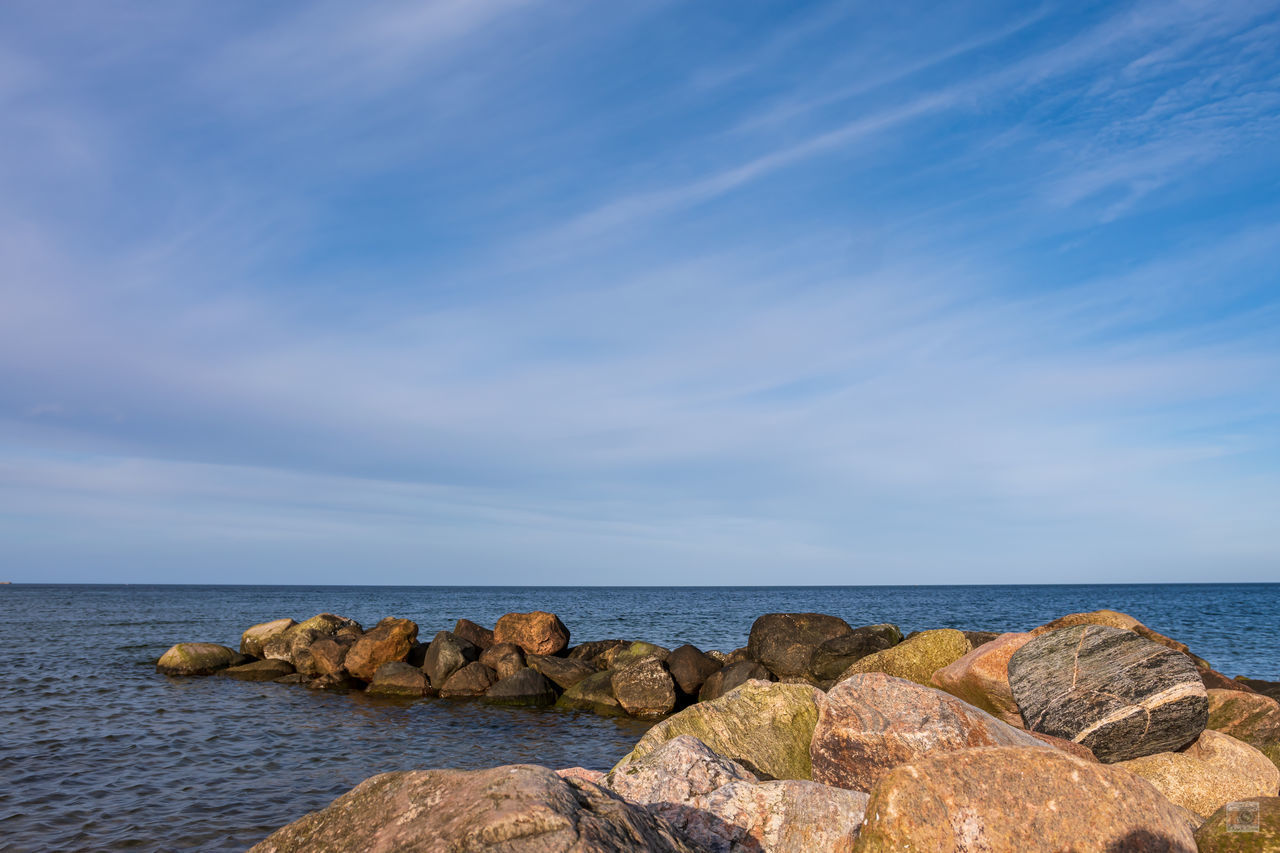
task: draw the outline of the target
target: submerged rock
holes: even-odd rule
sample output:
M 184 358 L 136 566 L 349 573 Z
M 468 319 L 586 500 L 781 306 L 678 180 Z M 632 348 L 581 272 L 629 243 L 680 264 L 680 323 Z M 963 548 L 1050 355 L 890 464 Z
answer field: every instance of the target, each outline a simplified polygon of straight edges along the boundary
M 521 647 L 524 652 L 533 654 L 554 655 L 567 648 L 571 633 L 554 613 L 535 611 L 528 613 L 509 613 L 499 618 L 494 630 L 494 643 L 512 642 Z
M 218 671 L 218 675 L 244 681 L 255 682 L 275 681 L 294 672 L 294 667 L 286 662 L 275 660 L 258 660 L 250 663 L 226 668 Z
M 851 634 L 854 630 L 841 618 L 817 613 L 774 613 L 760 616 L 751 626 L 747 648 L 752 659 L 762 664 L 779 678 L 803 676 L 808 672 L 811 658 L 815 650 L 826 641 Z
M 839 676 L 838 682 L 858 673 L 879 672 L 928 686 L 932 685 L 932 677 L 935 672 L 960 658 L 971 650 L 969 643 L 961 631 L 950 629 L 937 629 L 919 632 L 908 637 L 901 643 L 885 650 L 873 653 L 856 661 Z
M 1013 697 L 1008 675 L 1008 663 L 1013 654 L 1033 638 L 1030 633 L 1007 633 L 975 648 L 957 660 L 935 672 L 931 680 L 934 685 L 995 716 L 1007 723 L 1019 727 L 1024 725 L 1018 706 Z
M 173 676 L 199 676 L 210 675 L 220 670 L 245 662 L 247 657 L 228 647 L 209 643 L 179 643 L 170 648 L 157 662 L 156 667 L 159 672 Z
M 1207 729 L 1189 746 L 1178 752 L 1166 752 L 1121 762 L 1116 765 L 1147 779 L 1171 801 L 1190 810 L 1202 818 L 1212 814 L 1225 803 L 1251 797 L 1268 797 L 1280 794 L 1280 770 L 1268 758 L 1255 748 L 1226 734 Z

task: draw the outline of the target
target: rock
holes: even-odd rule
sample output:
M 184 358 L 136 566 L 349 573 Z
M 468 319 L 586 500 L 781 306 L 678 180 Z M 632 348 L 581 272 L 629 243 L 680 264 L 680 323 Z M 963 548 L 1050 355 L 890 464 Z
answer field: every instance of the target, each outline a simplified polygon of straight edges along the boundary
M 510 675 L 495 682 L 485 693 L 485 701 L 491 704 L 534 707 L 554 705 L 557 699 L 557 692 L 552 684 L 545 676 L 527 666 Z
M 833 638 L 822 643 L 814 651 L 809 663 L 809 673 L 817 683 L 828 683 L 834 681 L 854 663 L 871 654 L 888 649 L 902 642 L 902 635 L 897 626 L 885 623 L 853 629 L 852 633 Z
M 692 735 L 681 735 L 664 742 L 647 754 L 624 761 L 607 773 L 600 784 L 612 790 L 630 802 L 646 806 L 667 804 L 688 805 L 696 798 L 708 794 L 729 783 L 740 781 L 755 783 L 759 781 L 757 777 L 738 763 L 718 755 Z M 679 813 L 658 809 L 654 812 L 670 818 Z
M 561 689 L 568 689 L 588 676 L 596 673 L 594 666 L 584 661 L 552 656 L 527 655 L 528 666 L 547 678 Z
M 418 626 L 410 620 L 388 617 L 379 622 L 375 627 L 358 638 L 349 650 L 345 658 L 345 668 L 353 677 L 370 682 L 379 668 L 384 663 L 405 661 L 417 638 Z
M 1008 666 L 1010 686 L 1027 728 L 1085 744 L 1104 764 L 1178 749 L 1198 738 L 1208 718 L 1208 700 L 1197 670 L 1188 657 L 1123 629 L 1093 625 L 1079 625 L 1034 637 L 1011 656 Z
M 344 632 L 358 636 L 364 632 L 361 626 L 354 620 L 331 613 L 322 613 L 294 626 L 294 630 L 301 632 L 311 630 L 317 631 L 320 635 L 334 635 Z
M 740 647 L 728 653 L 723 663 L 725 666 L 744 661 L 752 661 L 754 662 L 747 647 Z
M 825 641 L 852 633 L 853 629 L 841 618 L 817 613 L 775 613 L 762 615 L 751 626 L 747 648 L 752 659 L 760 663 L 780 678 L 790 676 L 803 676 L 808 672 L 810 661 L 815 649 Z
M 1028 633 L 1007 633 L 999 635 L 993 640 L 975 648 L 957 660 L 935 672 L 931 680 L 934 685 L 995 716 L 1009 724 L 1021 728 L 1023 721 L 1009 685 L 1008 674 L 1008 662 L 1012 655 L 1033 637 Z
M 581 660 L 595 665 L 597 669 L 607 668 L 601 658 L 609 650 L 616 647 L 630 645 L 627 641 L 616 639 L 599 641 L 590 641 L 578 645 L 569 650 L 567 657 L 573 660 Z
M 721 665 L 692 645 L 685 644 L 672 651 L 666 661 L 668 669 L 680 692 L 687 696 L 696 696 L 707 678 L 721 669 Z
M 327 637 L 314 641 L 305 651 L 309 659 L 309 676 L 324 675 L 333 675 L 346 674 L 345 664 L 346 655 L 355 641 L 349 638 Z
M 1041 732 L 1028 731 L 1025 733 L 1051 747 L 1062 750 L 1076 757 L 1091 763 L 1100 763 L 1095 755 L 1087 748 L 1075 742 L 1045 734 Z
M 820 706 L 826 702 L 826 695 L 810 685 L 749 681 L 717 699 L 696 704 L 654 725 L 635 746 L 624 762 L 643 757 L 667 741 L 684 734 L 694 736 L 719 755 L 737 762 L 762 779 L 812 779 L 809 749 Z
M 1195 836 L 1200 853 L 1263 853 L 1280 850 L 1280 797 L 1256 797 L 1224 805 L 1200 826 Z
M 289 685 L 305 685 L 308 679 L 300 673 L 295 672 L 275 679 L 273 683 Z
M 425 675 L 420 668 L 413 666 L 407 662 L 393 661 L 384 663 L 378 667 L 365 693 L 372 695 L 412 698 L 422 697 L 428 693 L 429 689 Z
M 343 670 L 343 672 L 309 678 L 303 683 L 308 689 L 338 692 L 347 692 L 353 690 L 364 690 L 366 686 L 363 682 L 353 678 Z
M 637 642 L 615 647 L 605 652 L 602 657 L 607 668 L 618 670 L 648 658 L 654 658 L 660 661 L 665 661 L 670 653 L 666 648 L 646 642 Z
M 843 788 L 867 792 L 892 769 L 936 752 L 995 746 L 1040 747 L 1042 742 L 945 692 L 880 673 L 859 673 L 836 685 L 828 693 L 819 715 L 809 749 L 814 781 Z
M 604 772 L 580 767 L 558 769 L 555 771 L 557 775 L 563 778 L 575 778 L 587 781 L 599 785 L 603 780 L 606 774 Z
M 496 644 L 481 652 L 478 658 L 480 662 L 494 670 L 499 679 L 507 677 L 527 666 L 526 657 L 520 647 L 512 643 Z
M 474 771 L 440 770 L 391 772 L 370 778 L 326 807 L 278 830 L 252 849 L 253 853 L 313 853 L 317 851 L 397 851 L 401 853 L 439 853 L 443 851 L 510 853 L 611 853 L 628 849 L 656 853 L 702 853 L 701 849 L 679 837 L 666 822 L 590 782 L 574 777 L 562 778 L 550 769 L 529 765 L 510 765 Z
M 362 635 L 363 631 L 357 622 L 334 614 L 323 613 L 295 625 L 265 641 L 262 645 L 262 656 L 267 659 L 285 660 L 304 672 L 313 670 L 314 663 L 303 653 L 319 639 L 330 638 L 341 641 L 352 640 Z
M 285 661 L 271 660 L 258 660 L 250 663 L 234 666 L 219 670 L 217 674 L 239 680 L 253 682 L 262 682 L 273 681 L 293 673 L 295 668 Z
M 1145 850 L 1166 853 L 1197 853 L 1193 834 L 1181 811 L 1144 780 L 1122 770 L 1080 760 L 1061 752 L 1044 748 L 994 747 L 939 753 L 893 769 L 873 789 L 855 851 L 1018 851 L 1022 853 L 1140 853 Z
M 819 851 L 851 852 L 865 817 L 868 798 L 866 794 L 800 780 L 779 780 L 754 784 L 743 782 L 730 783 L 697 801 L 698 810 L 713 819 L 700 821 L 687 820 L 679 827 L 690 840 L 700 842 L 711 849 L 725 849 L 731 853 L 815 853 Z
M 524 652 L 545 655 L 554 655 L 566 649 L 569 643 L 570 633 L 557 616 L 547 612 L 536 611 L 529 613 L 509 613 L 499 618 L 494 630 L 494 643 L 512 642 L 521 647 Z
M 961 631 L 974 649 L 994 640 L 1001 636 L 1001 632 L 991 631 L 966 630 Z
M 1250 678 L 1243 676 L 1237 676 L 1233 681 L 1245 688 L 1252 691 L 1260 693 L 1276 700 L 1280 702 L 1280 682 L 1276 682 Z
M 248 657 L 228 647 L 209 643 L 178 643 L 165 652 L 157 662 L 156 667 L 159 672 L 173 676 L 199 676 L 210 675 L 220 670 L 246 662 Z
M 468 664 L 476 661 L 480 655 L 480 649 L 472 643 L 446 631 L 441 631 L 436 634 L 426 651 L 422 668 L 428 677 L 431 685 L 437 689 L 441 689 L 448 678 Z
M 1216 670 L 1208 669 L 1198 669 L 1201 679 L 1207 689 L 1219 689 L 1236 690 L 1244 692 L 1257 692 L 1242 681 L 1235 679 L 1231 679 Z
M 660 658 L 650 656 L 623 668 L 611 670 L 612 674 L 611 681 L 614 695 L 623 709 L 631 716 L 648 719 L 658 718 L 671 712 L 674 708 L 676 699 L 674 682 Z
M 1262 694 L 1214 689 L 1207 691 L 1209 706 L 1208 728 L 1228 734 L 1258 749 L 1280 767 L 1280 703 Z
M 1030 632 L 1034 637 L 1067 627 L 1083 625 L 1097 625 L 1131 631 L 1146 639 L 1192 657 L 1197 664 L 1210 669 L 1207 663 L 1191 654 L 1186 645 L 1151 629 L 1132 616 L 1116 611 L 1105 609 L 1091 612 L 1070 614 L 1038 627 Z
M 619 716 L 627 714 L 613 694 L 612 681 L 612 671 L 607 670 L 590 675 L 564 692 L 556 702 L 556 707 L 572 710 L 583 710 L 606 716 Z
M 457 621 L 453 630 L 453 634 L 472 643 L 482 650 L 486 650 L 495 644 L 493 631 L 464 618 Z
M 720 670 L 709 676 L 699 692 L 699 702 L 706 702 L 719 698 L 750 680 L 772 681 L 775 677 L 763 665 L 749 660 L 742 660 L 725 666 Z
M 727 663 L 727 654 L 721 651 L 712 649 L 704 652 L 705 655 L 713 660 L 720 665 L 723 666 Z
M 254 625 L 242 633 L 239 653 L 259 658 L 263 657 L 262 651 L 264 643 L 287 630 L 297 624 L 292 618 L 285 618 Z
M 1172 802 L 1188 809 L 1202 818 L 1213 813 L 1227 802 L 1254 797 L 1275 796 L 1280 793 L 1280 770 L 1268 758 L 1255 748 L 1221 732 L 1206 729 L 1194 743 L 1179 752 L 1166 752 L 1121 762 L 1116 765 L 1145 778 Z
M 447 678 L 439 689 L 439 696 L 446 698 L 478 697 L 484 695 L 497 680 L 496 675 L 492 670 L 478 662 L 471 662 L 455 672 Z
M 903 642 L 888 649 L 871 654 L 856 661 L 838 677 L 837 682 L 859 673 L 880 672 L 931 687 L 933 673 L 960 658 L 971 650 L 968 641 L 960 631 L 952 629 L 925 630 L 907 638 Z

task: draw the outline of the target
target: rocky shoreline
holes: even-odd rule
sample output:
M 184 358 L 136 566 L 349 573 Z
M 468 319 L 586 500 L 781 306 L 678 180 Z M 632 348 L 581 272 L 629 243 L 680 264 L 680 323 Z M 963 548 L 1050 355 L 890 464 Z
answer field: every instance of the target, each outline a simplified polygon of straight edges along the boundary
M 1180 643 L 1119 612 L 1073 613 L 1027 632 L 997 634 L 940 629 L 903 634 L 892 624 L 853 627 L 837 617 L 813 613 L 765 614 L 752 625 L 747 646 L 727 652 L 613 639 L 570 644 L 570 631 L 555 614 L 507 613 L 490 630 L 466 619 L 420 643 L 413 621 L 388 617 L 366 632 L 356 621 L 326 612 L 300 623 L 285 618 L 249 627 L 237 649 L 208 643 L 180 643 L 161 656 L 156 669 L 170 676 L 213 675 L 415 700 L 433 696 L 519 706 L 547 706 L 656 720 L 655 725 L 610 772 L 517 765 L 479 771 L 425 770 L 374 776 L 329 806 L 279 830 L 253 849 L 260 851 L 348 850 L 659 851 L 862 851 L 901 850 L 1244 851 L 1280 849 L 1280 683 L 1225 677 Z

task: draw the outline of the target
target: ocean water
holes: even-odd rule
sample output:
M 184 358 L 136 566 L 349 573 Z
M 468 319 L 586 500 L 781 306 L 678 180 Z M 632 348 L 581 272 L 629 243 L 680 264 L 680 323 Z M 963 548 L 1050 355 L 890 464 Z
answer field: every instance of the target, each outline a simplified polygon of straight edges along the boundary
M 577 641 L 616 637 L 730 650 L 744 644 L 753 618 L 765 612 L 816 611 L 838 615 L 855 626 L 891 620 L 907 631 L 937 627 L 983 630 L 1026 630 L 1065 613 L 1108 607 L 1130 613 L 1158 631 L 1181 640 L 1224 672 L 1280 681 L 1280 585 L 1215 585 L 704 588 L 561 588 L 90 586 L 0 585 L 0 851 L 244 850 L 280 826 L 326 804 L 370 775 L 391 770 L 434 767 L 472 768 L 515 762 L 608 769 L 645 732 L 645 723 L 550 710 L 506 709 L 432 699 L 408 703 L 215 678 L 175 679 L 156 674 L 153 662 L 176 641 L 210 641 L 234 646 L 248 625 L 286 616 L 302 619 L 328 610 L 369 625 L 388 615 L 416 620 L 424 640 L 462 616 L 490 626 L 505 612 L 543 609 L 559 613 Z

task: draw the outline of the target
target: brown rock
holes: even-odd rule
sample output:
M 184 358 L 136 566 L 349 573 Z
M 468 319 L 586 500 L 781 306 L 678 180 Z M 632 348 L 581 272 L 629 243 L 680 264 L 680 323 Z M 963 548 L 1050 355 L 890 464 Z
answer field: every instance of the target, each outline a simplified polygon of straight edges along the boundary
M 622 716 L 626 713 L 613 694 L 612 681 L 612 671 L 607 670 L 592 674 L 564 692 L 555 703 L 558 708 L 587 711 L 606 716 Z
M 568 689 L 585 678 L 596 673 L 594 666 L 584 661 L 555 656 L 529 655 L 526 658 L 528 667 L 533 669 L 548 679 L 562 690 Z
M 1021 853 L 1156 853 L 1196 853 L 1195 837 L 1180 810 L 1144 780 L 1125 771 L 1076 759 L 1062 752 L 1044 748 L 994 747 L 939 753 L 895 768 L 873 788 L 856 851 L 1017 851 Z
M 1202 818 L 1212 814 L 1226 802 L 1254 797 L 1275 796 L 1280 793 L 1280 770 L 1256 748 L 1220 732 L 1206 729 L 1193 744 L 1178 752 L 1167 752 L 1122 762 L 1117 765 L 1145 778 L 1171 801 L 1190 810 Z
M 479 661 L 494 670 L 499 678 L 505 678 L 526 667 L 526 657 L 520 647 L 512 643 L 498 643 L 483 651 L 479 656 Z
M 441 770 L 397 772 L 372 777 L 319 812 L 312 813 L 278 831 L 253 848 L 253 853 L 313 853 L 317 851 L 396 851 L 400 853 L 443 853 L 449 851 L 476 853 L 609 853 L 634 850 L 655 853 L 705 853 L 677 835 L 665 821 L 585 780 L 576 777 L 562 778 L 547 768 L 525 765 L 510 765 L 475 771 Z
M 337 675 L 346 673 L 344 665 L 346 656 L 354 641 L 354 639 L 333 637 L 316 640 L 305 652 L 309 655 L 310 665 L 310 676 L 323 675 Z
M 527 653 L 547 655 L 555 655 L 568 647 L 570 632 L 556 615 L 541 611 L 536 611 L 529 613 L 509 613 L 499 618 L 494 630 L 494 643 L 512 642 L 519 646 Z
M 574 660 L 581 660 L 595 665 L 597 669 L 607 668 L 603 661 L 602 656 L 611 649 L 630 644 L 626 641 L 619 639 L 611 639 L 599 641 L 591 641 L 579 644 L 568 651 L 567 658 Z
M 821 709 L 810 746 L 814 781 L 852 790 L 868 791 L 893 768 L 937 752 L 989 746 L 1041 747 L 1041 743 L 1027 733 L 1010 726 L 945 692 L 879 673 L 857 674 L 831 688 Z
M 816 683 L 829 685 L 856 662 L 874 653 L 886 650 L 902 642 L 903 638 L 898 626 L 887 623 L 854 628 L 852 633 L 843 635 L 824 641 L 814 651 L 809 663 L 809 674 Z
M 481 650 L 473 644 L 447 631 L 441 631 L 436 634 L 425 652 L 422 668 L 429 678 L 431 685 L 437 689 L 441 689 L 448 678 L 469 663 L 477 660 Z
M 347 653 L 344 663 L 345 668 L 352 676 L 367 682 L 372 680 L 379 667 L 384 663 L 405 661 L 417 638 L 418 626 L 410 620 L 388 617 L 379 622 L 375 627 L 357 639 Z
M 283 633 L 290 628 L 297 624 L 292 618 L 283 618 L 255 625 L 244 631 L 241 638 L 240 649 L 241 654 L 247 655 L 259 658 L 263 657 L 263 645 L 269 640 Z
M 810 661 L 815 649 L 825 641 L 853 633 L 852 627 L 837 617 L 815 613 L 774 613 L 764 615 L 755 620 L 750 631 L 748 646 L 750 656 L 779 677 L 802 676 L 808 672 Z
M 272 636 L 262 644 L 262 656 L 267 659 L 286 660 L 301 671 L 312 671 L 314 663 L 304 654 L 315 641 L 324 638 L 342 639 L 359 637 L 363 632 L 357 622 L 334 614 L 322 613 Z
M 1260 693 L 1280 701 L 1280 682 L 1249 678 L 1244 676 L 1237 676 L 1233 681 L 1241 687 L 1251 691 Z
M 472 662 L 458 670 L 447 678 L 439 690 L 439 696 L 446 698 L 453 698 L 476 697 L 484 695 L 497 680 L 496 675 L 492 670 L 478 662 Z
M 228 647 L 209 643 L 180 643 L 170 648 L 157 662 L 156 667 L 159 672 L 173 676 L 199 676 L 210 675 L 220 670 L 246 662 L 249 658 Z
M 1203 662 L 1191 654 L 1186 645 L 1153 630 L 1132 616 L 1116 611 L 1103 609 L 1091 612 L 1069 614 L 1032 630 L 1031 635 L 1036 636 L 1062 628 L 1083 625 L 1097 625 L 1132 631 L 1146 639 L 1194 658 L 1198 664 Z
M 1229 803 L 1223 806 L 1200 826 L 1195 836 L 1200 853 L 1272 853 L 1280 849 L 1280 797 L 1257 797 Z
M 452 633 L 470 642 L 485 651 L 495 644 L 493 631 L 466 619 L 458 619 Z
M 707 678 L 699 692 L 699 701 L 705 702 L 720 698 L 747 681 L 756 680 L 770 681 L 775 680 L 774 676 L 762 665 L 750 660 L 741 660 L 727 665 Z
M 1076 757 L 1091 763 L 1099 763 L 1097 757 L 1087 748 L 1077 743 L 1049 735 L 1040 732 L 1028 731 L 1027 734 L 1049 746 L 1066 752 Z
M 1257 748 L 1275 764 L 1280 765 L 1280 703 L 1269 697 L 1259 693 L 1246 693 L 1238 691 L 1212 689 L 1207 691 L 1209 706 L 1208 727 L 1230 735 Z
M 484 700 L 491 704 L 530 707 L 540 707 L 553 705 L 557 699 L 557 692 L 552 684 L 545 676 L 530 668 L 526 667 L 507 677 L 497 680 L 485 693 Z
M 673 650 L 667 658 L 667 666 L 679 690 L 687 696 L 696 696 L 707 678 L 720 670 L 721 665 L 692 645 L 686 644 Z
M 1229 678 L 1216 670 L 1208 669 L 1200 669 L 1199 673 L 1206 689 L 1217 689 L 1236 690 L 1244 692 L 1259 692 L 1254 690 L 1241 680 Z
M 932 677 L 932 683 L 941 689 L 981 709 L 1018 728 L 1023 727 L 1023 722 L 1009 685 L 1008 674 L 1008 663 L 1011 656 L 1033 637 L 1028 633 L 1006 633 L 983 645 L 979 646 L 952 663 L 936 671 Z
M 647 719 L 659 718 L 674 711 L 676 697 L 674 683 L 663 662 L 655 657 L 646 657 L 637 663 L 612 671 L 611 682 L 613 693 L 622 708 L 631 716 Z
M 249 682 L 262 682 L 273 681 L 293 673 L 294 669 L 288 662 L 273 660 L 256 660 L 249 663 L 231 667 L 218 671 L 218 675 Z
M 961 631 L 974 649 L 992 641 L 1001 636 L 1001 632 L 989 631 L 966 630 Z
M 429 690 L 425 674 L 418 668 L 406 662 L 395 661 L 382 664 L 377 670 L 366 691 L 370 695 L 410 698 L 423 697 Z

